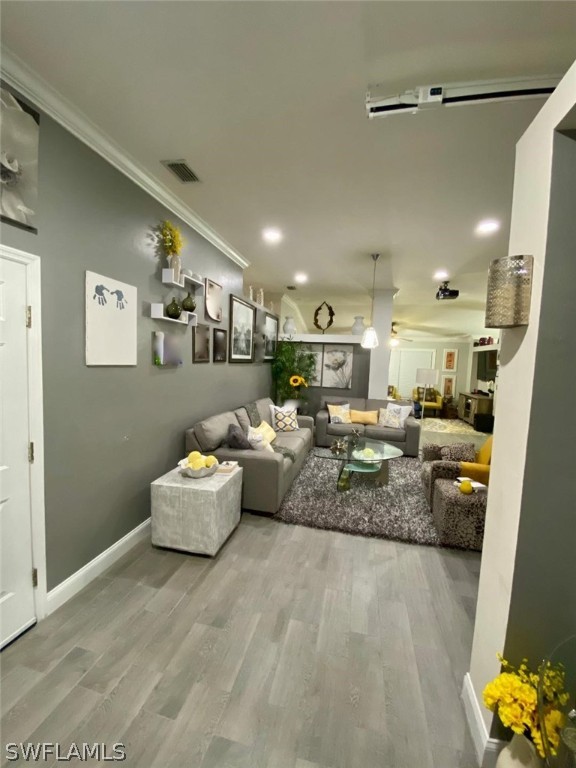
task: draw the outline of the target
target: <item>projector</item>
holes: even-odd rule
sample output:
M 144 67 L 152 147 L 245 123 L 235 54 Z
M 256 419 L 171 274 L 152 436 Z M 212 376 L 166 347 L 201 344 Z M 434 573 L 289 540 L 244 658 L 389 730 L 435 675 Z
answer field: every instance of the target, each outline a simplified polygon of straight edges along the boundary
M 459 294 L 459 290 L 449 288 L 449 281 L 443 281 L 440 285 L 436 294 L 436 300 L 454 300 L 458 298 Z

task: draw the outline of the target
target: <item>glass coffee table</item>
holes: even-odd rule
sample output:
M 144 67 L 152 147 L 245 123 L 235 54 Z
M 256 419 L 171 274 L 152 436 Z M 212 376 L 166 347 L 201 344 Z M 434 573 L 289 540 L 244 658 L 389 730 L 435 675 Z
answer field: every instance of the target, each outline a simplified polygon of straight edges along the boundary
M 377 486 L 387 485 L 389 481 L 389 473 L 388 460 L 403 456 L 402 450 L 383 441 L 361 437 L 347 436 L 335 439 L 331 448 L 315 447 L 312 454 L 318 458 L 341 462 L 340 471 L 337 482 L 338 491 L 346 491 L 350 489 L 350 479 L 352 473 L 362 473 L 371 475 L 373 480 Z

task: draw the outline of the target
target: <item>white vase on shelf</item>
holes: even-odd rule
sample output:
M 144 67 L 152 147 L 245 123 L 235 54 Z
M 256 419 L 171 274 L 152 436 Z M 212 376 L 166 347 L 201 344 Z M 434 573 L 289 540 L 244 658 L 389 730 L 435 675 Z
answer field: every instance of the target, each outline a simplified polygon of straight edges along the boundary
M 354 335 L 362 335 L 365 329 L 364 320 L 364 316 L 354 316 L 354 323 L 351 329 L 351 333 Z
M 296 328 L 294 320 L 292 316 L 286 316 L 285 321 L 283 327 L 283 333 L 286 335 L 292 335 L 296 333 Z
M 181 257 L 177 254 L 172 254 L 169 259 L 169 263 L 170 267 L 173 271 L 173 278 L 174 282 L 179 283 L 181 275 Z
M 514 734 L 512 740 L 503 748 L 498 757 L 496 764 L 496 768 L 544 768 L 544 762 L 538 755 L 534 744 L 523 735 L 518 734 Z

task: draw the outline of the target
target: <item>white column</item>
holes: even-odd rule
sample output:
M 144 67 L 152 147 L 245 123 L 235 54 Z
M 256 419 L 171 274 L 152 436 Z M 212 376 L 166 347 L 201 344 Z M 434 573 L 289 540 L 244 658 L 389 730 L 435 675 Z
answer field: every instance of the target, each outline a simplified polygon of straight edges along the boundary
M 379 346 L 371 351 L 368 398 L 381 399 L 387 397 L 390 357 L 391 349 L 389 343 L 391 332 L 393 297 L 397 289 L 375 291 L 372 324 L 378 333 Z

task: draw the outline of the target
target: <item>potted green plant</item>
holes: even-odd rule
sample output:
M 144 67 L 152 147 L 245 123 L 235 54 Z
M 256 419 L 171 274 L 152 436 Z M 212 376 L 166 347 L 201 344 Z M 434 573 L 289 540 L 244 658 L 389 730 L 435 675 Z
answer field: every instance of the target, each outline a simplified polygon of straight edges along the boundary
M 274 358 L 272 362 L 273 396 L 278 405 L 289 399 L 306 400 L 305 390 L 309 385 L 315 371 L 315 356 L 311 351 L 309 346 L 303 343 L 287 339 L 278 342 Z

